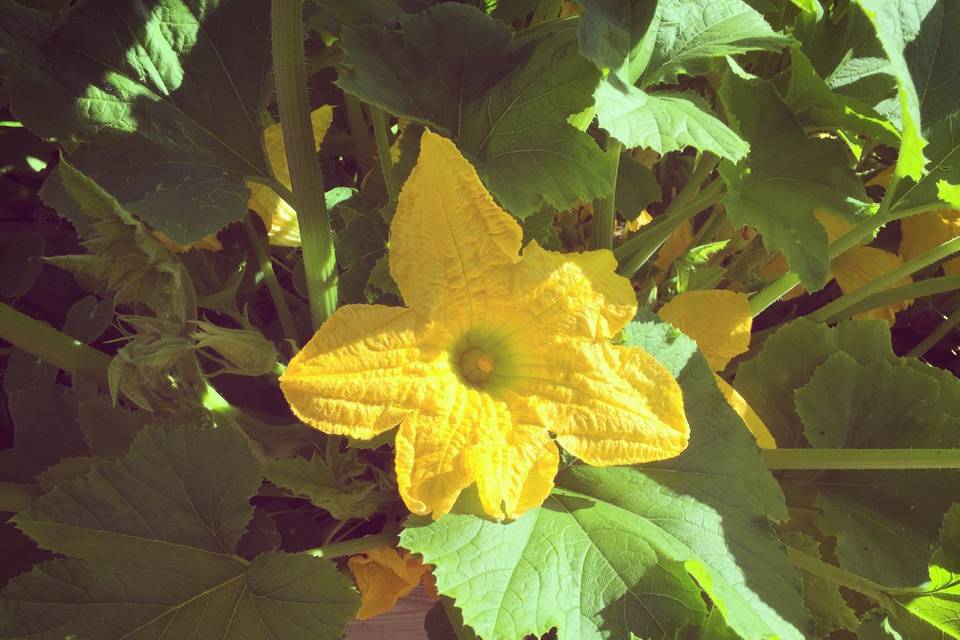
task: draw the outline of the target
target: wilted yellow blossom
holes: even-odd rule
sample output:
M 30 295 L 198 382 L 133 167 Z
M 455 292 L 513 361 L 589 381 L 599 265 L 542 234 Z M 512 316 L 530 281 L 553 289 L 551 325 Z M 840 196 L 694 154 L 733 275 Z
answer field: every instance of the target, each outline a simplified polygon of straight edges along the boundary
M 597 465 L 631 464 L 677 456 L 690 438 L 679 386 L 666 368 L 642 349 L 610 344 L 638 309 L 630 281 L 615 274 L 616 262 L 610 250 L 563 254 L 544 250 L 534 242 L 519 255 L 522 234 L 518 223 L 495 203 L 474 170 L 451 141 L 428 131 L 423 134 L 419 161 L 402 189 L 391 227 L 389 268 L 408 307 L 350 305 L 340 308 L 293 360 L 280 381 L 295 415 L 324 432 L 370 438 L 399 424 L 396 440 L 396 469 L 400 493 L 411 512 L 439 517 L 450 510 L 462 490 L 476 482 L 483 509 L 494 518 L 514 518 L 541 504 L 551 490 L 558 463 L 557 443 L 586 462 Z
M 660 309 L 659 316 L 694 340 L 714 371 L 723 371 L 732 359 L 748 350 L 752 327 L 752 314 L 747 296 L 741 293 L 723 290 L 692 291 L 679 294 Z M 761 448 L 775 448 L 776 444 L 771 433 L 741 395 L 719 376 L 715 374 L 715 380 L 728 403 L 741 418 Z
M 246 184 L 251 193 L 248 206 L 260 216 L 267 230 L 270 244 L 282 246 L 300 246 L 301 242 L 296 212 L 293 207 L 277 195 L 271 187 L 260 183 L 249 181 Z M 264 132 L 264 144 L 269 162 L 277 180 L 290 190 L 291 180 L 283 139 L 281 123 L 277 122 L 267 127 Z M 311 117 L 316 149 L 318 150 L 332 122 L 333 106 L 322 106 L 312 112 Z
M 392 609 L 399 599 L 409 594 L 423 581 L 429 594 L 437 598 L 429 570 L 418 557 L 391 547 L 381 547 L 350 557 L 347 562 L 348 567 L 355 579 L 361 595 L 361 606 L 356 616 L 358 620 L 365 620 L 382 614 Z
M 675 230 L 671 234 L 660 248 L 653 263 L 659 270 L 664 272 L 668 270 L 674 261 L 684 254 L 692 245 L 694 237 L 691 221 L 685 221 Z

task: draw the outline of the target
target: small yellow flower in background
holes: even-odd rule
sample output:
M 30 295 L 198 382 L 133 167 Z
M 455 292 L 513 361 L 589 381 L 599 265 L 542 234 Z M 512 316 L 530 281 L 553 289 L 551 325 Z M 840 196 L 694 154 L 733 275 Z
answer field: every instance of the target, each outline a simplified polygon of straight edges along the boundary
M 707 360 L 712 371 L 723 371 L 731 359 L 745 352 L 749 347 L 752 325 L 752 314 L 748 298 L 745 294 L 723 290 L 705 290 L 680 293 L 664 305 L 658 313 L 661 318 L 694 339 Z
M 361 606 L 356 616 L 358 620 L 365 620 L 382 614 L 392 609 L 399 599 L 409 594 L 423 581 L 425 589 L 430 596 L 436 600 L 437 596 L 431 573 L 427 566 L 423 565 L 418 557 L 391 547 L 383 547 L 350 557 L 347 562 L 348 567 L 355 579 L 361 595 Z
M 716 372 L 723 371 L 732 359 L 748 350 L 752 327 L 752 314 L 747 295 L 725 290 L 687 291 L 677 295 L 661 308 L 657 315 L 697 342 L 711 369 Z M 761 448 L 776 448 L 775 440 L 767 428 L 741 395 L 716 373 L 715 380 L 728 403 L 741 418 Z
M 849 293 L 873 281 L 902 264 L 901 258 L 894 254 L 881 249 L 865 246 L 854 246 L 832 260 L 831 259 L 829 280 L 835 280 L 843 293 Z M 827 211 L 819 210 L 814 213 L 827 232 L 828 242 L 833 243 L 853 227 L 841 218 Z M 854 318 L 870 318 L 883 319 L 892 325 L 895 321 L 896 314 L 911 305 L 913 300 L 906 300 L 855 315 Z M 761 270 L 761 275 L 768 277 L 776 277 L 786 272 L 789 268 L 783 255 L 778 255 Z M 797 286 L 784 296 L 785 301 L 804 294 L 804 288 Z M 912 278 L 906 277 L 890 286 L 895 287 L 912 282 Z M 930 247 L 936 246 L 940 242 L 934 242 Z M 901 256 L 904 252 L 903 242 L 901 248 Z M 910 259 L 904 255 L 903 259 Z
M 248 181 L 246 185 L 250 190 L 251 194 L 248 206 L 260 216 L 267 230 L 270 243 L 274 245 L 293 247 L 300 246 L 301 242 L 295 209 L 286 202 L 268 186 L 260 183 Z M 282 134 L 282 125 L 278 122 L 267 127 L 264 132 L 264 144 L 270 164 L 277 180 L 290 190 L 291 181 Z M 312 112 L 311 118 L 315 141 L 315 149 L 319 149 L 333 118 L 333 106 L 321 106 Z
M 652 222 L 653 218 L 647 210 L 642 210 L 635 219 L 626 223 L 624 228 L 629 232 L 636 232 L 642 227 Z
M 903 219 L 900 223 L 902 238 L 899 251 L 903 260 L 910 260 L 931 249 L 960 235 L 960 211 L 941 209 Z M 945 261 L 942 266 L 947 276 L 960 275 L 960 257 Z
M 849 293 L 874 281 L 879 277 L 900 266 L 902 262 L 899 256 L 881 249 L 864 246 L 857 246 L 849 249 L 831 262 L 831 272 L 843 293 Z M 895 314 L 911 305 L 913 300 L 904 300 L 855 315 L 854 318 L 873 318 L 886 320 L 891 326 L 895 321 Z M 912 278 L 907 276 L 890 286 L 894 287 L 912 283 Z
M 338 309 L 287 367 L 280 384 L 294 413 L 305 422 L 325 432 L 368 439 L 398 425 L 395 465 L 400 493 L 411 512 L 439 517 L 449 511 L 464 488 L 476 482 L 483 510 L 496 519 L 513 518 L 542 503 L 552 488 L 559 457 L 551 432 L 565 449 L 592 465 L 631 464 L 676 456 L 686 448 L 689 436 L 679 385 L 665 367 L 642 349 L 610 344 L 638 309 L 631 283 L 615 273 L 616 262 L 610 250 L 561 255 L 530 243 L 519 256 L 522 234 L 518 223 L 495 203 L 472 167 L 451 141 L 429 131 L 423 133 L 419 160 L 401 192 L 391 227 L 389 267 L 408 307 L 348 305 Z
M 654 261 L 654 265 L 662 272 L 668 271 L 671 265 L 691 247 L 694 237 L 692 223 L 689 220 L 684 222 L 671 234 L 660 248 Z

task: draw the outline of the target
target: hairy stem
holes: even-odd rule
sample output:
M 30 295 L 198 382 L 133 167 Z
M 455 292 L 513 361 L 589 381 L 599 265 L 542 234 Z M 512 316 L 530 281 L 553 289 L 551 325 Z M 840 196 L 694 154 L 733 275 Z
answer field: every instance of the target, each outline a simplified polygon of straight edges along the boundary
M 292 191 L 301 235 L 309 301 L 313 326 L 317 328 L 333 313 L 337 305 L 337 279 L 332 231 L 326 206 L 321 170 L 315 149 L 306 82 L 303 45 L 302 0 L 272 0 L 271 23 L 274 72 L 286 154 L 291 176 Z
M 921 357 L 937 344 L 952 330 L 960 324 L 960 307 L 948 317 L 932 332 L 922 341 L 906 354 L 910 357 Z M 960 281 L 956 286 L 960 288 Z M 959 280 L 960 277 L 955 277 Z
M 244 228 L 253 251 L 277 312 L 285 337 L 292 341 L 295 345 L 299 345 L 296 327 L 282 288 L 278 281 L 272 265 L 268 247 L 261 238 L 250 217 L 248 215 L 244 220 Z
M 829 449 L 825 448 L 781 449 L 761 449 L 762 458 L 770 470 L 906 470 L 929 469 L 960 469 L 960 449 Z
M 825 562 L 820 559 L 788 546 L 787 553 L 790 560 L 794 565 L 803 571 L 823 578 L 837 585 L 846 587 L 867 596 L 882 605 L 889 610 L 893 609 L 893 600 L 883 586 L 831 564 Z
M 910 300 L 956 290 L 960 290 L 960 276 L 940 276 L 892 288 L 873 294 L 844 310 L 842 314 L 835 316 L 830 321 L 839 320 L 857 314 L 906 300 Z
M 395 546 L 398 541 L 397 533 L 379 533 L 341 542 L 334 543 L 301 552 L 315 557 L 334 558 L 352 555 L 360 553 L 384 546 Z
M 399 192 L 391 156 L 389 140 L 387 135 L 386 120 L 383 110 L 373 105 L 368 105 L 372 121 L 377 150 L 377 154 L 384 180 L 385 187 L 389 198 L 392 202 L 396 202 Z
M 103 389 L 108 389 L 107 372 L 111 361 L 111 357 L 43 323 L 0 302 L 0 337 L 8 342 L 73 375 L 78 375 L 90 378 Z
M 595 249 L 612 249 L 616 210 L 616 186 L 621 152 L 623 147 L 622 143 L 612 137 L 608 137 L 606 144 L 606 152 L 607 160 L 612 164 L 613 174 L 614 191 L 600 200 L 599 206 L 595 214 L 593 227 L 594 245 Z

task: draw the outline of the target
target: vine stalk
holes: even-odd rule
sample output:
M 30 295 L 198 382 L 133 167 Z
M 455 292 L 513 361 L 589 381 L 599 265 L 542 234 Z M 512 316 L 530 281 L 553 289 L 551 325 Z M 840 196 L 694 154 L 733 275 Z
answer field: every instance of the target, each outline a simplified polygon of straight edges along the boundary
M 321 171 L 315 148 L 306 83 L 303 45 L 302 0 L 272 0 L 271 23 L 274 72 L 285 147 L 291 178 L 292 191 L 301 235 L 311 317 L 315 330 L 333 313 L 337 305 L 337 278 L 333 237 L 326 205 Z

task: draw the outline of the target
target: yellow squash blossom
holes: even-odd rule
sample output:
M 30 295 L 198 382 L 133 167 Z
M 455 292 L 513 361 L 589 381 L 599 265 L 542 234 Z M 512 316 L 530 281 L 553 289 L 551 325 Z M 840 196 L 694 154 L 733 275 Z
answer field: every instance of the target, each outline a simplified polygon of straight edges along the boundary
M 752 325 L 752 314 L 747 296 L 741 293 L 724 290 L 687 291 L 677 295 L 661 308 L 658 315 L 695 341 L 711 367 L 714 372 L 725 370 L 731 359 L 749 350 Z M 741 395 L 716 373 L 715 380 L 728 403 L 741 418 L 761 448 L 776 448 L 776 443 L 771 433 Z
M 419 558 L 405 551 L 399 551 L 392 547 L 381 547 L 350 557 L 347 562 L 348 567 L 355 579 L 361 595 L 361 606 L 356 616 L 358 620 L 365 620 L 382 614 L 392 609 L 399 599 L 411 593 L 422 581 L 429 595 L 437 597 L 431 574 L 427 566 L 423 565 Z
M 843 293 L 849 293 L 871 282 L 902 264 L 901 258 L 894 254 L 877 248 L 865 246 L 854 246 L 832 260 L 830 266 L 829 280 L 835 280 Z M 851 224 L 828 211 L 819 210 L 814 213 L 827 232 L 828 242 L 833 243 L 851 229 Z M 913 301 L 907 300 L 893 303 L 884 307 L 871 310 L 854 316 L 856 318 L 874 318 L 883 319 L 892 325 L 895 321 L 896 314 L 909 306 Z M 765 266 L 761 274 L 768 277 L 776 277 L 786 272 L 789 268 L 783 255 L 778 255 Z M 803 288 L 798 286 L 791 290 L 783 299 L 787 300 L 804 294 Z M 891 286 L 899 286 L 913 281 L 909 276 Z M 901 244 L 901 255 L 904 255 L 904 244 Z
M 282 199 L 269 186 L 259 183 L 248 181 L 246 185 L 251 193 L 248 206 L 260 216 L 268 230 L 269 242 L 274 245 L 295 247 L 301 244 L 299 228 L 295 209 Z M 267 127 L 264 132 L 264 144 L 269 162 L 277 180 L 290 190 L 291 180 L 283 139 L 281 123 L 277 122 Z M 332 122 L 333 106 L 323 106 L 313 111 L 311 117 L 316 149 L 318 150 Z
M 295 415 L 324 432 L 369 439 L 397 425 L 395 465 L 400 493 L 411 512 L 439 517 L 449 511 L 462 491 L 475 482 L 484 511 L 497 519 L 514 518 L 541 504 L 551 490 L 558 463 L 557 443 L 587 463 L 597 465 L 631 464 L 676 456 L 686 448 L 689 436 L 679 385 L 665 367 L 642 349 L 610 344 L 637 311 L 636 297 L 628 280 L 615 274 L 616 261 L 609 250 L 570 254 L 550 252 L 531 242 L 519 256 L 522 234 L 518 223 L 495 203 L 472 167 L 450 140 L 428 131 L 422 135 L 420 158 L 401 192 L 391 227 L 389 267 L 408 307 L 349 305 L 339 308 L 288 366 L 280 384 Z
M 658 316 L 694 339 L 707 360 L 712 371 L 723 371 L 731 359 L 745 352 L 749 347 L 752 325 L 752 314 L 748 298 L 745 294 L 723 290 L 697 290 L 678 294 L 660 309 Z
M 902 235 L 900 254 L 903 260 L 910 260 L 960 235 L 960 211 L 954 210 L 941 209 L 903 219 L 900 223 Z M 960 258 L 953 258 L 942 263 L 946 276 L 960 275 Z

